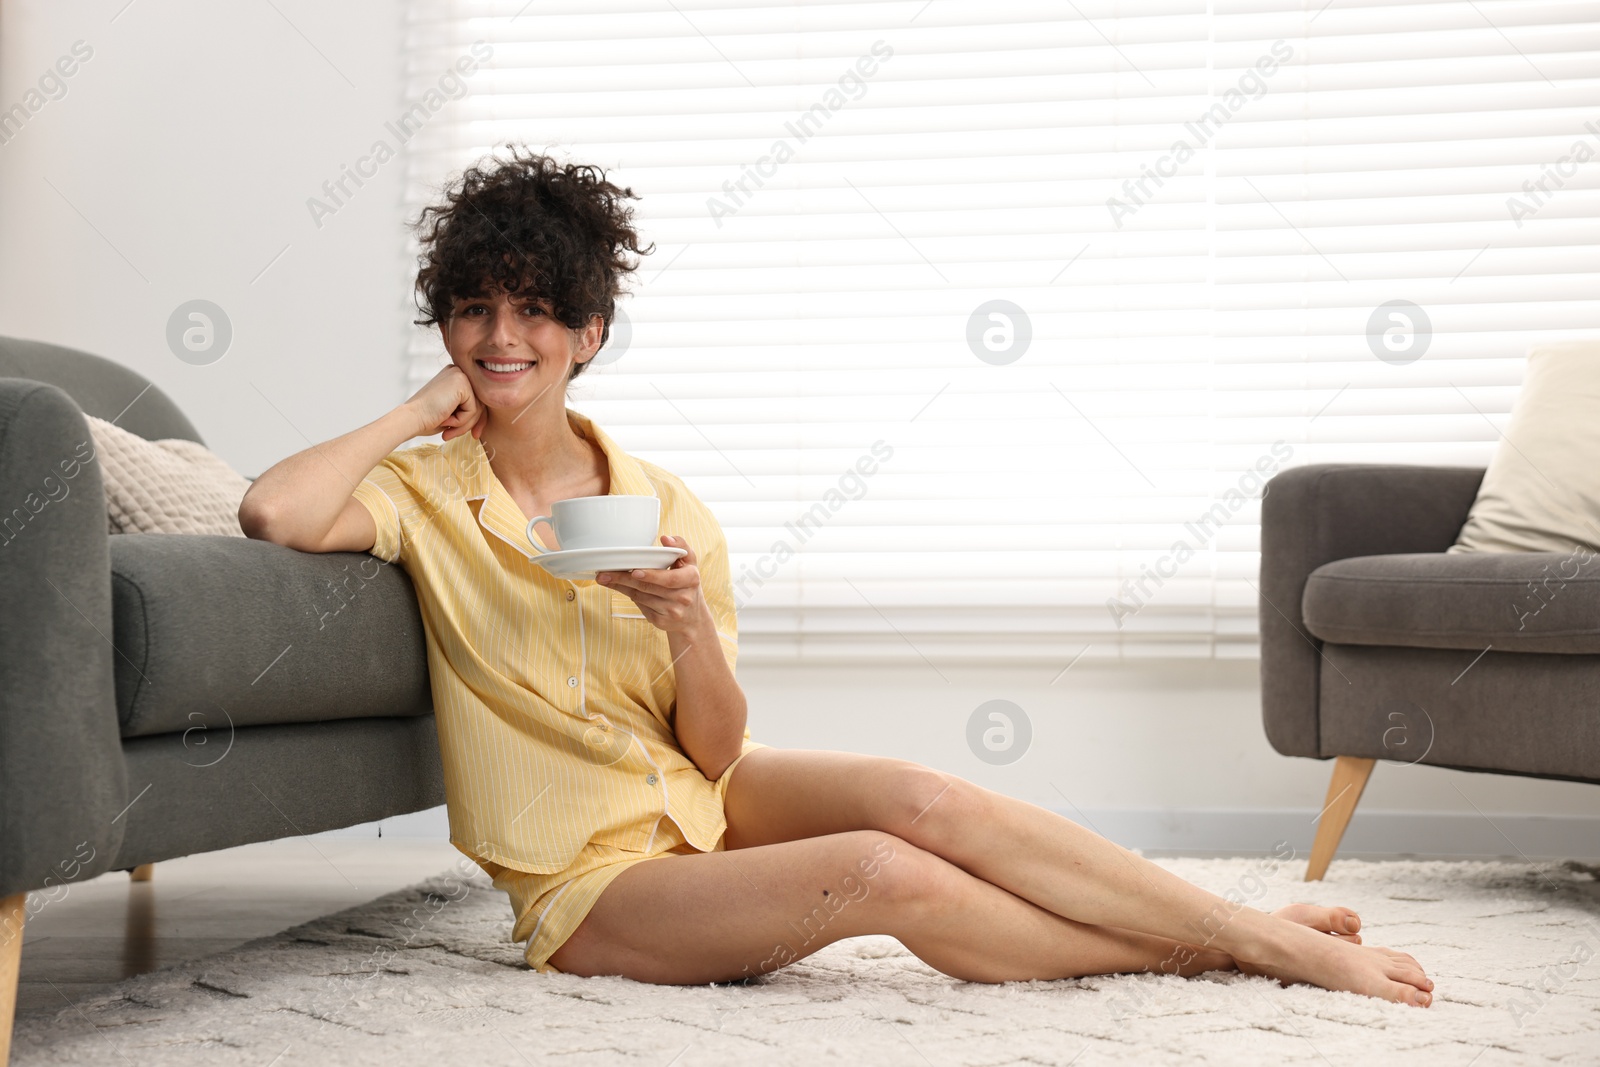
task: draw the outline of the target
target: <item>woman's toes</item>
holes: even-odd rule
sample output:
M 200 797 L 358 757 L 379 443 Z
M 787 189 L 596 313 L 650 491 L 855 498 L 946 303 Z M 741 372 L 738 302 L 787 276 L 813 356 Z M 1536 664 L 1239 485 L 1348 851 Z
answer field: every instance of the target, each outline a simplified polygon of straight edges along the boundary
M 1392 999 L 1399 1003 L 1419 1007 L 1427 1007 L 1431 1002 L 1431 995 L 1427 992 L 1405 984 L 1399 984 L 1392 989 Z
M 1350 909 L 1339 907 L 1326 907 L 1298 903 L 1288 905 L 1278 910 L 1275 915 L 1314 929 L 1337 936 L 1344 940 L 1359 944 L 1359 937 L 1352 937 L 1360 928 L 1360 918 Z
M 1420 1004 L 1424 1006 L 1429 1002 L 1434 985 L 1419 965 L 1410 964 L 1396 960 L 1391 960 L 1390 965 L 1385 969 L 1387 977 L 1392 981 L 1401 983 L 1412 991 L 1405 994 L 1407 1002 Z M 1423 999 L 1417 1000 L 1416 995 L 1420 995 Z
M 1386 970 L 1392 974 L 1422 975 L 1424 971 L 1416 961 L 1397 957 L 1390 957 L 1387 962 Z
M 1352 912 L 1342 908 L 1334 909 L 1335 915 L 1329 932 L 1334 936 L 1342 940 L 1355 944 L 1362 944 L 1363 940 L 1357 931 L 1361 928 L 1359 918 Z
M 1421 988 L 1426 980 L 1426 977 L 1420 969 L 1405 967 L 1391 967 L 1386 969 L 1387 976 L 1392 980 L 1401 982 Z
M 1361 944 L 1362 940 L 1357 932 L 1361 924 L 1358 916 L 1348 908 L 1334 907 L 1326 909 L 1324 924 L 1318 927 L 1345 941 L 1355 944 Z

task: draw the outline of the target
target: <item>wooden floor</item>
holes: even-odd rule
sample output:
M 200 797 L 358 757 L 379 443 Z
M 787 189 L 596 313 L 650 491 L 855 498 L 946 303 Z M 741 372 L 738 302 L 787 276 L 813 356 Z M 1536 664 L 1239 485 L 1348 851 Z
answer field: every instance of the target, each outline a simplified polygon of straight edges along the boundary
M 374 898 L 441 872 L 466 857 L 446 841 L 396 837 L 290 838 L 156 863 L 151 882 L 132 882 L 126 873 L 116 871 L 69 887 L 65 895 L 44 893 L 30 903 L 22 953 L 17 1015 L 50 1014 L 123 978 L 214 953 Z

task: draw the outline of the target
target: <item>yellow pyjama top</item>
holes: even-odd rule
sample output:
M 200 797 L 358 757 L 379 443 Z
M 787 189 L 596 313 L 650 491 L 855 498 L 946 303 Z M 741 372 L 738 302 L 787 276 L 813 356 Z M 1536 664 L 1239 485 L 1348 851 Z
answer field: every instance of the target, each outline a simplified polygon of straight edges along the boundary
M 671 820 L 694 848 L 713 852 L 727 824 L 720 795 L 678 745 L 670 720 L 677 700 L 667 634 L 650 623 L 626 595 L 588 580 L 557 579 L 536 564 L 526 533 L 527 518 L 493 472 L 482 443 L 468 432 L 446 441 L 397 449 L 381 461 L 353 492 L 377 524 L 373 556 L 402 566 L 413 584 L 423 619 L 452 844 L 470 857 L 529 873 L 565 871 L 588 842 L 638 852 L 651 852 L 668 837 L 661 820 Z M 715 517 L 675 474 L 630 456 L 586 416 L 567 408 L 573 430 L 601 446 L 609 464 L 609 493 L 660 497 L 660 533 L 681 535 L 697 555 L 701 584 L 731 670 L 736 660 L 737 628 L 726 540 Z

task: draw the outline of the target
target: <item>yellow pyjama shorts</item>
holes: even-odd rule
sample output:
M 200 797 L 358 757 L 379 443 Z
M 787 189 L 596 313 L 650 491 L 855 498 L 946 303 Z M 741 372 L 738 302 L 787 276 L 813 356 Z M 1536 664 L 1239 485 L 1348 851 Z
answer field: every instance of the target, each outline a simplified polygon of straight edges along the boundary
M 632 865 L 665 856 L 697 853 L 702 851 L 686 841 L 681 830 L 669 816 L 661 818 L 653 851 L 642 853 L 589 842 L 566 870 L 552 873 L 523 872 L 478 857 L 477 862 L 491 877 L 494 885 L 509 895 L 515 920 L 511 941 L 526 941 L 525 959 L 539 973 L 563 973 L 547 960 L 571 936 L 612 881 Z M 727 786 L 735 767 L 750 751 L 770 746 L 747 740 L 741 753 L 715 783 L 720 798 L 725 801 Z M 725 834 L 717 842 L 714 851 L 723 851 Z

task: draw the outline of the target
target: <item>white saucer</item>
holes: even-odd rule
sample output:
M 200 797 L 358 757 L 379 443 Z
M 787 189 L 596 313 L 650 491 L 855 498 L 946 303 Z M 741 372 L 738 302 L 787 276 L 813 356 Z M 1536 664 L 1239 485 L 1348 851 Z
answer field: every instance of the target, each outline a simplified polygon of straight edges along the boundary
M 664 546 L 644 546 L 574 549 L 543 553 L 532 557 L 532 561 L 538 564 L 554 577 L 562 579 L 594 579 L 598 571 L 627 570 L 636 568 L 657 569 L 670 567 L 675 560 L 687 554 L 686 549 Z

